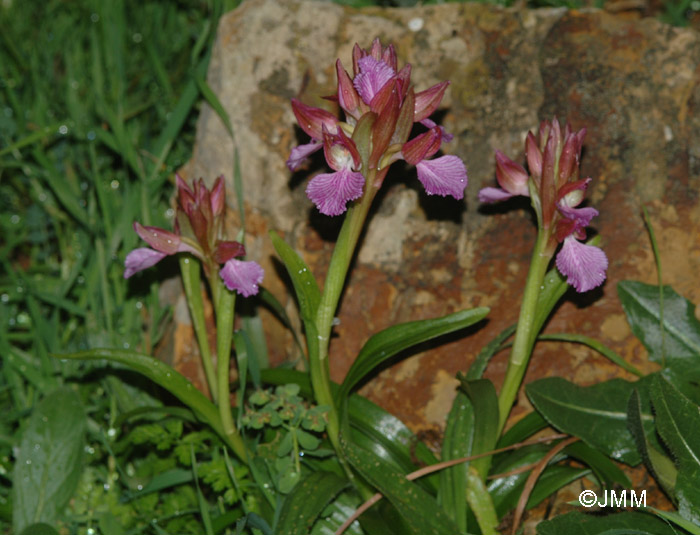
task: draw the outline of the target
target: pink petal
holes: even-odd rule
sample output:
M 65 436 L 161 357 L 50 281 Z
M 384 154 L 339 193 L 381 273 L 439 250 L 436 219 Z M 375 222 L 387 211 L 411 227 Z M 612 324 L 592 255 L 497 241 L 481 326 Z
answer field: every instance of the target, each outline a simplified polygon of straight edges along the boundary
M 478 198 L 479 202 L 486 203 L 490 203 L 502 201 L 510 198 L 514 196 L 513 194 L 509 193 L 504 190 L 499 188 L 488 187 L 480 190 L 478 194 Z
M 353 81 L 353 85 L 365 103 L 369 105 L 375 95 L 387 82 L 393 78 L 396 73 L 388 64 L 371 56 L 366 56 L 358 59 L 359 72 L 355 77 Z
M 174 233 L 161 228 L 150 226 L 144 226 L 137 222 L 134 222 L 133 227 L 136 233 L 154 249 L 168 255 L 178 252 L 181 244 L 181 237 Z
M 292 149 L 289 157 L 286 163 L 288 167 L 292 171 L 296 171 L 306 158 L 323 147 L 322 143 L 314 141 L 308 144 L 300 145 Z
M 528 182 L 529 176 L 522 166 L 511 160 L 503 153 L 497 149 L 495 154 L 496 164 L 496 174 L 499 185 L 505 190 L 514 195 L 529 196 Z
M 447 155 L 431 160 L 418 162 L 416 165 L 418 178 L 424 186 L 427 193 L 431 195 L 435 194 L 443 196 L 450 195 L 459 200 L 463 198 L 464 190 L 467 185 L 467 174 L 466 169 L 462 161 L 457 156 Z
M 604 252 L 599 248 L 578 242 L 572 235 L 565 239 L 562 247 L 556 258 L 556 266 L 562 274 L 567 277 L 567 282 L 571 285 L 580 293 L 590 290 L 602 284 L 606 277 L 606 272 L 608 265 L 608 260 Z
M 447 132 L 443 126 L 439 126 L 442 134 L 442 141 L 446 143 L 451 142 L 454 137 L 454 135 Z M 425 127 L 430 129 L 438 126 L 435 122 L 428 118 L 418 121 Z
M 138 248 L 131 251 L 127 256 L 125 260 L 125 265 L 124 278 L 127 279 L 138 272 L 153 266 L 168 255 L 150 248 Z
M 264 276 L 264 270 L 260 265 L 252 261 L 242 261 L 234 259 L 230 259 L 224 264 L 219 273 L 226 286 L 229 290 L 234 291 L 245 297 L 257 294 L 259 290 L 259 285 L 262 281 Z
M 589 225 L 593 217 L 595 217 L 599 214 L 597 210 L 591 207 L 577 208 L 571 208 L 560 202 L 558 205 L 559 212 L 567 218 L 576 222 L 576 228 L 584 228 Z
M 346 211 L 346 203 L 362 196 L 365 182 L 364 176 L 358 172 L 354 172 L 349 169 L 342 169 L 334 173 L 326 174 L 319 174 L 310 181 L 306 189 L 307 196 L 317 207 L 321 213 L 331 216 L 339 215 Z

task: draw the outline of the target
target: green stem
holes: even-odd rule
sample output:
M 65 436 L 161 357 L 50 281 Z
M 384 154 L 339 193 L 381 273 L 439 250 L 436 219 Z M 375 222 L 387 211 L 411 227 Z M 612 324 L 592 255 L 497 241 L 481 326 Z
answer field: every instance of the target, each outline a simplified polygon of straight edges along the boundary
M 199 261 L 190 255 L 180 254 L 179 260 L 183 284 L 194 329 L 197 340 L 208 385 L 214 404 L 218 399 L 218 388 L 213 363 L 213 359 L 207 333 L 207 329 L 204 311 L 204 306 L 201 291 L 201 284 L 200 265 Z
M 530 358 L 536 335 L 532 332 L 535 325 L 538 299 L 543 283 L 545 274 L 552 255 L 547 250 L 550 233 L 540 229 L 535 246 L 525 287 L 517 328 L 505 378 L 499 396 L 499 434 L 502 432 L 518 392 Z
M 232 448 L 242 461 L 247 462 L 246 450 L 242 438 L 238 432 L 233 421 L 230 400 L 229 368 L 230 364 L 234 318 L 235 298 L 235 293 L 224 287 L 224 282 L 217 278 L 213 283 L 219 285 L 219 288 L 212 288 L 212 293 L 217 292 L 219 296 L 216 311 L 217 337 L 217 374 L 218 384 L 217 388 L 219 396 L 218 402 L 220 419 L 225 434 Z
M 344 286 L 348 270 L 371 203 L 377 191 L 371 186 L 376 178 L 376 172 L 371 171 L 367 179 L 367 191 L 360 201 L 349 208 L 332 255 L 316 317 L 318 348 L 317 352 L 310 352 L 309 364 L 312 384 L 317 404 L 329 406 L 327 431 L 330 440 L 337 452 L 341 452 L 339 440 L 339 417 L 330 386 L 329 364 L 328 359 L 330 338 L 333 322 L 342 290 Z

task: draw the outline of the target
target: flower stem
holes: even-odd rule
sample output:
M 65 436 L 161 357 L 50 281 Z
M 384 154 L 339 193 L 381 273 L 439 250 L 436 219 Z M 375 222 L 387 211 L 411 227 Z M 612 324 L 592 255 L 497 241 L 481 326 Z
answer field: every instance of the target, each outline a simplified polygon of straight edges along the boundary
M 200 262 L 189 254 L 180 254 L 179 259 L 180 267 L 184 289 L 195 333 L 200 350 L 200 354 L 212 400 L 216 403 L 218 398 L 218 387 L 214 370 L 213 360 L 208 338 L 201 289 Z
M 243 441 L 234 424 L 231 411 L 229 373 L 230 360 L 234 319 L 235 293 L 224 287 L 220 279 L 216 278 L 215 284 L 220 286 L 212 289 L 212 293 L 218 292 L 218 300 L 216 308 L 217 338 L 217 373 L 219 398 L 218 402 L 220 419 L 226 436 L 232 448 L 241 460 L 247 462 L 246 450 Z
M 340 456 L 339 432 L 340 428 L 338 413 L 331 390 L 328 357 L 331 332 L 336 311 L 352 258 L 371 204 L 377 190 L 373 186 L 376 176 L 376 171 L 370 171 L 366 183 L 366 192 L 359 202 L 349 208 L 333 252 L 316 316 L 318 352 L 310 352 L 310 368 L 312 384 L 317 404 L 329 406 L 327 431 L 329 439 Z
M 544 279 L 552 254 L 547 251 L 547 245 L 551 234 L 540 229 L 535 246 L 526 282 L 517 328 L 505 378 L 499 396 L 499 434 L 503 429 L 522 382 L 531 355 L 536 333 L 532 332 L 535 327 L 538 299 Z

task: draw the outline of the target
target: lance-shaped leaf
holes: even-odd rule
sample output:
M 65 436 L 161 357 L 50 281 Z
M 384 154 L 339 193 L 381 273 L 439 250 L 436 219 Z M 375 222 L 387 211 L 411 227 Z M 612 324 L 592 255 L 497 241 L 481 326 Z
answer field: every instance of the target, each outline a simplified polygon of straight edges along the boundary
M 551 520 L 546 520 L 537 525 L 537 535 L 619 535 L 625 534 L 644 535 L 678 535 L 677 531 L 668 523 L 647 513 L 635 512 L 625 512 L 618 514 L 602 516 L 587 515 L 577 511 L 572 513 L 557 516 Z
M 654 422 L 650 420 L 643 420 L 642 415 L 650 412 L 650 401 L 647 394 L 643 400 L 638 389 L 634 389 L 628 404 L 628 427 L 634 438 L 642 458 L 648 468 L 668 495 L 673 495 L 677 479 L 677 470 L 672 461 L 664 452 L 663 448 L 658 442 Z
M 217 407 L 196 388 L 189 380 L 169 366 L 151 356 L 125 350 L 103 349 L 95 349 L 86 351 L 68 354 L 53 355 L 57 358 L 66 359 L 93 360 L 103 360 L 123 364 L 145 376 L 155 383 L 164 388 L 192 410 L 198 418 L 209 425 L 224 438 L 225 434 L 221 425 Z
M 282 505 L 278 523 L 275 527 L 277 532 L 286 535 L 305 535 L 309 534 L 314 523 L 329 502 L 338 494 L 349 485 L 348 481 L 331 472 L 318 471 L 312 473 L 299 482 L 286 497 Z
M 307 340 L 311 332 L 316 333 L 315 320 L 316 313 L 320 300 L 320 291 L 313 275 L 308 267 L 301 257 L 283 240 L 274 231 L 270 231 L 270 235 L 274 248 L 284 264 L 291 279 L 299 305 L 302 319 L 306 328 Z M 310 343 L 309 348 L 316 345 L 316 343 Z
M 444 461 L 466 457 L 471 455 L 472 445 L 474 434 L 474 412 L 470 400 L 464 392 L 458 391 L 447 419 L 440 460 Z M 462 533 L 467 531 L 467 497 L 468 463 L 462 463 L 453 467 L 445 469 L 440 472 L 440 484 L 438 496 L 438 502 L 450 516 Z
M 458 375 L 461 383 L 461 388 L 467 395 L 474 410 L 474 421 L 473 442 L 471 454 L 476 455 L 492 451 L 495 447 L 498 437 L 498 428 L 499 416 L 498 397 L 492 382 L 486 379 L 468 380 Z M 486 478 L 491 462 L 491 457 L 484 457 L 473 461 L 471 465 L 479 474 L 482 480 Z
M 627 409 L 628 401 L 636 384 L 619 379 L 615 379 L 588 387 L 581 387 L 558 377 L 540 379 L 526 386 L 526 392 L 532 403 L 551 425 L 562 431 L 580 438 L 593 447 L 620 461 L 634 466 L 641 460 L 633 438 L 627 427 Z M 652 414 L 642 414 L 642 420 L 652 419 Z
M 695 316 L 695 305 L 675 292 L 670 286 L 664 286 L 662 290 L 663 306 L 661 308 L 659 287 L 634 281 L 623 281 L 618 284 L 618 293 L 632 330 L 649 351 L 651 360 L 683 373 L 697 371 L 700 364 L 700 323 Z
M 352 388 L 380 364 L 403 350 L 415 345 L 469 326 L 483 319 L 489 312 L 489 308 L 481 307 L 473 309 L 461 311 L 439 318 L 409 322 L 392 326 L 372 336 L 365 344 L 347 374 L 340 388 L 339 399 L 346 397 Z
M 700 486 L 700 413 L 697 405 L 693 404 L 668 382 L 659 375 L 655 375 L 651 384 L 651 391 L 652 401 L 656 415 L 656 427 L 660 436 L 675 458 L 678 469 L 678 477 L 676 482 L 675 493 L 679 503 L 679 510 L 683 516 L 694 521 L 700 522 L 700 498 L 697 493 Z
M 408 528 L 410 533 L 416 535 L 454 535 L 460 532 L 444 511 L 438 506 L 433 497 L 418 485 L 408 479 L 390 464 L 375 455 L 371 452 L 350 442 L 341 433 L 341 447 L 347 461 L 394 506 Z

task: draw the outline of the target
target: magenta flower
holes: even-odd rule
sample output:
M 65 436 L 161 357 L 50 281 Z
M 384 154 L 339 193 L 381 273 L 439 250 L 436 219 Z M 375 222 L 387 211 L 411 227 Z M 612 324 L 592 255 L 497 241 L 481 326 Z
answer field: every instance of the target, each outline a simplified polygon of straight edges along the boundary
M 245 296 L 256 294 L 264 275 L 263 269 L 256 262 L 236 260 L 246 254 L 244 246 L 239 242 L 218 239 L 222 229 L 225 206 L 225 193 L 223 177 L 218 177 L 210 191 L 201 179 L 196 181 L 193 190 L 177 175 L 178 205 L 174 232 L 155 227 L 143 226 L 135 221 L 134 230 L 152 248 L 136 248 L 126 256 L 124 278 L 128 278 L 138 272 L 153 266 L 167 256 L 179 253 L 190 253 L 201 261 L 207 276 L 217 271 L 227 287 Z M 219 264 L 225 265 L 219 270 Z
M 484 188 L 479 193 L 480 202 L 496 202 L 517 195 L 532 196 L 532 205 L 536 212 L 541 230 L 548 234 L 548 250 L 553 254 L 558 244 L 562 244 L 556 258 L 556 266 L 578 292 L 585 292 L 602 284 L 605 279 L 608 261 L 604 252 L 597 247 L 581 243 L 586 237 L 585 229 L 599 212 L 592 207 L 579 208 L 591 179 L 579 179 L 579 162 L 585 129 L 573 133 L 567 123 L 563 131 L 555 118 L 552 122 L 541 122 L 537 138 L 530 132 L 526 140 L 526 153 L 530 174 L 521 166 L 509 159 L 501 151 L 496 151 L 496 174 L 500 188 Z
M 345 114 L 345 121 L 341 121 L 328 111 L 306 105 L 292 98 L 292 108 L 300 126 L 311 138 L 311 142 L 292 149 L 287 165 L 292 170 L 297 170 L 308 156 L 323 147 L 325 159 L 334 172 L 321 174 L 313 178 L 306 189 L 307 195 L 321 212 L 327 215 L 339 215 L 346 211 L 348 203 L 362 197 L 369 188 L 374 193 L 381 185 L 389 166 L 394 162 L 401 159 L 416 167 L 419 180 L 428 194 L 449 195 L 462 200 L 467 182 L 467 172 L 459 157 L 449 155 L 430 160 L 438 151 L 442 143 L 453 138 L 428 118 L 439 105 L 449 82 L 443 82 L 416 94 L 410 83 L 411 66 L 408 64 L 398 71 L 396 54 L 393 45 L 384 48 L 376 38 L 369 51 L 362 49 L 356 44 L 353 50 L 353 77 L 346 72 L 339 59 L 336 63 L 337 93 L 329 99 L 336 100 Z M 429 130 L 408 142 L 414 123 L 420 123 Z

